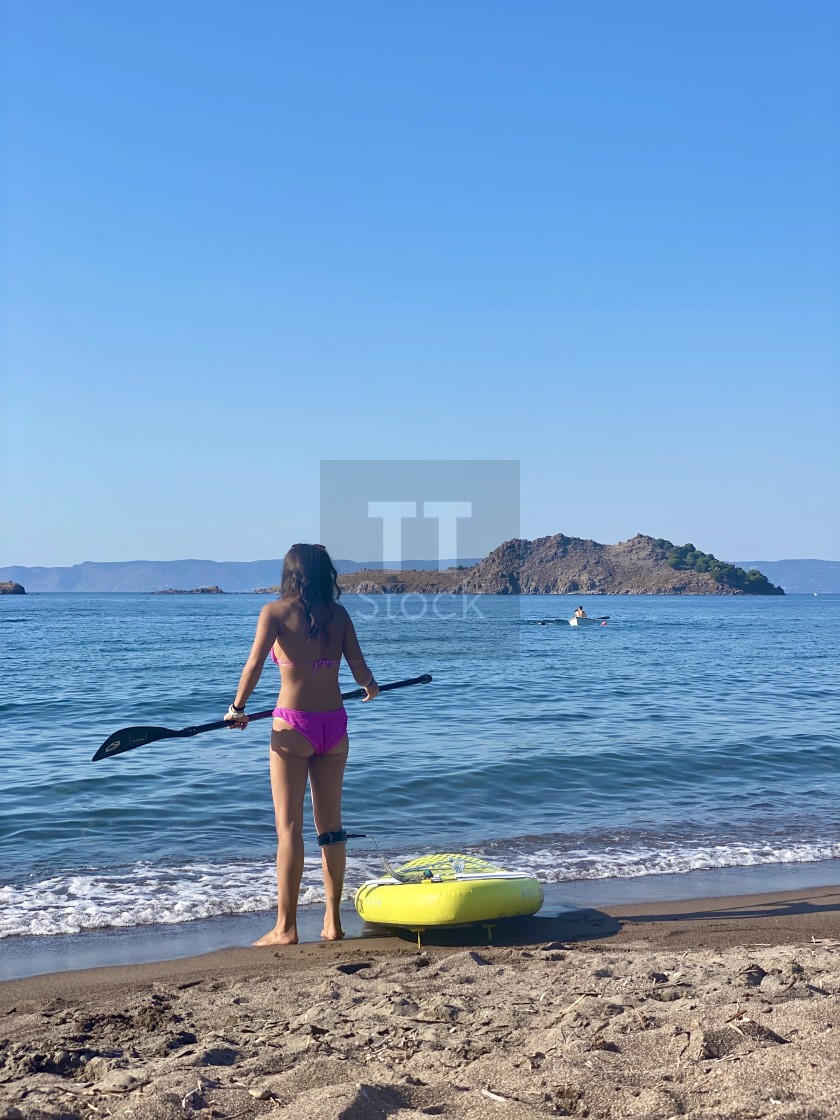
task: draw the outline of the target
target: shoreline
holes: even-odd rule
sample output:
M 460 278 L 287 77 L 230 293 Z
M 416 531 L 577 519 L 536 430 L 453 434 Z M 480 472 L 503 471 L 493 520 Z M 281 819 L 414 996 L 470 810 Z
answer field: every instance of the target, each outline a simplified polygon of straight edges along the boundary
M 250 951 L 253 942 L 272 925 L 273 911 L 221 916 L 181 923 L 87 930 L 74 933 L 43 936 L 16 936 L 0 940 L 0 983 L 101 967 L 127 967 L 190 959 L 222 951 Z M 724 905 L 724 901 L 739 898 L 762 899 L 785 893 L 819 890 L 840 885 L 840 859 L 804 864 L 777 864 L 704 870 L 685 873 L 620 879 L 581 880 L 545 885 L 545 903 L 534 920 L 546 923 L 560 920 L 566 915 L 602 910 L 617 917 L 633 910 L 663 912 L 670 906 L 681 908 L 700 902 Z M 343 944 L 401 939 L 378 927 L 366 926 L 357 914 L 351 900 L 342 904 L 342 920 L 346 935 Z M 299 909 L 299 929 L 302 945 L 321 944 L 322 905 L 312 904 Z M 448 935 L 429 931 L 423 943 L 432 944 Z M 481 940 L 480 929 L 471 933 L 478 944 Z
M 0 1001 L 21 998 L 31 991 L 56 994 L 91 987 L 144 983 L 160 978 L 209 977 L 227 973 L 277 971 L 279 967 L 297 972 L 337 958 L 354 960 L 372 955 L 446 955 L 454 949 L 496 950 L 533 948 L 559 942 L 608 953 L 619 947 L 644 945 L 681 952 L 835 942 L 840 953 L 840 885 L 748 894 L 631 903 L 542 910 L 535 916 L 497 922 L 489 937 L 481 925 L 424 931 L 420 950 L 413 932 L 365 926 L 338 943 L 311 939 L 292 946 L 257 947 L 237 944 L 162 960 L 109 964 L 0 979 Z

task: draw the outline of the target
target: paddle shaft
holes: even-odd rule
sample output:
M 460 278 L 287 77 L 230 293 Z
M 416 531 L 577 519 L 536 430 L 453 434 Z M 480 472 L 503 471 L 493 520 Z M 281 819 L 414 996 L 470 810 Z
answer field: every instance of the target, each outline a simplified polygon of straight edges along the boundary
M 225 719 L 184 729 L 172 733 L 169 737 L 189 737 L 193 735 L 226 727 L 236 727 L 235 721 Z M 419 677 L 382 685 L 379 688 L 380 693 L 431 681 L 431 675 L 427 674 Z M 342 700 L 352 700 L 365 698 L 366 694 L 366 688 L 358 688 L 352 691 L 341 694 Z M 273 716 L 273 709 L 247 715 L 249 721 L 263 719 Z
M 200 725 L 192 726 L 176 730 L 159 727 L 147 727 L 143 726 L 124 728 L 110 735 L 93 756 L 92 761 L 96 761 L 132 750 L 139 746 L 170 738 L 184 738 L 227 727 L 236 727 L 235 721 L 223 719 Z M 417 677 L 381 685 L 380 692 L 384 692 L 431 682 L 432 678 L 429 673 Z M 342 694 L 342 700 L 360 699 L 366 695 L 366 689 L 360 688 Z M 249 721 L 259 720 L 271 717 L 274 709 L 255 713 L 248 716 Z

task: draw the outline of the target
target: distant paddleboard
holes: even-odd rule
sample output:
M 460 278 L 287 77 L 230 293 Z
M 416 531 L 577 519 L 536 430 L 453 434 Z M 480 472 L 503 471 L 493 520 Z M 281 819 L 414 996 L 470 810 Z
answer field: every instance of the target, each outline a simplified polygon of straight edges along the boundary
M 584 626 L 597 623 L 602 625 L 608 621 L 611 616 L 600 616 L 579 618 L 575 615 L 572 619 L 560 618 L 534 619 L 526 619 L 522 620 L 523 624 L 544 626 L 551 625 L 558 625 L 562 626 L 569 625 L 575 626 L 584 625 Z

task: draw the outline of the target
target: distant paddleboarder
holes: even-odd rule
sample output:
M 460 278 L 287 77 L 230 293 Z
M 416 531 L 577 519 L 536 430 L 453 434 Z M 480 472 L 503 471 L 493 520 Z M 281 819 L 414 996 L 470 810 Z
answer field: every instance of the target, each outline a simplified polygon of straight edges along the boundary
M 269 653 L 280 671 L 281 685 L 273 720 L 270 750 L 270 774 L 278 841 L 277 855 L 278 911 L 276 926 L 255 944 L 265 945 L 298 943 L 297 907 L 304 866 L 303 813 L 305 789 L 309 780 L 325 885 L 326 905 L 322 938 L 335 941 L 343 937 L 339 911 L 345 873 L 346 835 L 342 828 L 341 805 L 344 770 L 348 753 L 347 719 L 338 683 L 339 664 L 344 657 L 358 685 L 365 689 L 365 702 L 376 698 L 380 689 L 362 653 L 352 620 L 338 601 L 340 594 L 335 567 L 322 545 L 295 544 L 284 558 L 280 599 L 262 608 L 250 654 L 243 669 L 236 695 L 224 718 L 243 728 L 249 722 L 244 708 L 259 680 Z

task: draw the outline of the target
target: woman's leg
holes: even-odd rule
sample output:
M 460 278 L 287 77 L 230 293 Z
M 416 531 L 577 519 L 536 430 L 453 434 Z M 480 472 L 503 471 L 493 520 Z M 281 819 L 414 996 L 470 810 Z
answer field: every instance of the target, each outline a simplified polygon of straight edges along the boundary
M 291 944 L 298 942 L 296 919 L 298 901 L 304 863 L 303 826 L 303 806 L 308 772 L 309 758 L 313 753 L 311 745 L 301 734 L 289 728 L 271 731 L 270 774 L 278 840 L 277 855 L 278 909 L 276 926 L 254 944 L 258 945 Z
M 347 735 L 327 753 L 312 756 L 309 761 L 309 771 L 314 818 L 317 834 L 341 830 L 341 807 L 343 780 L 348 751 Z M 325 918 L 321 936 L 327 940 L 340 940 L 343 936 L 339 910 L 344 881 L 346 858 L 346 845 L 341 842 L 321 847 L 322 865 L 325 888 Z

